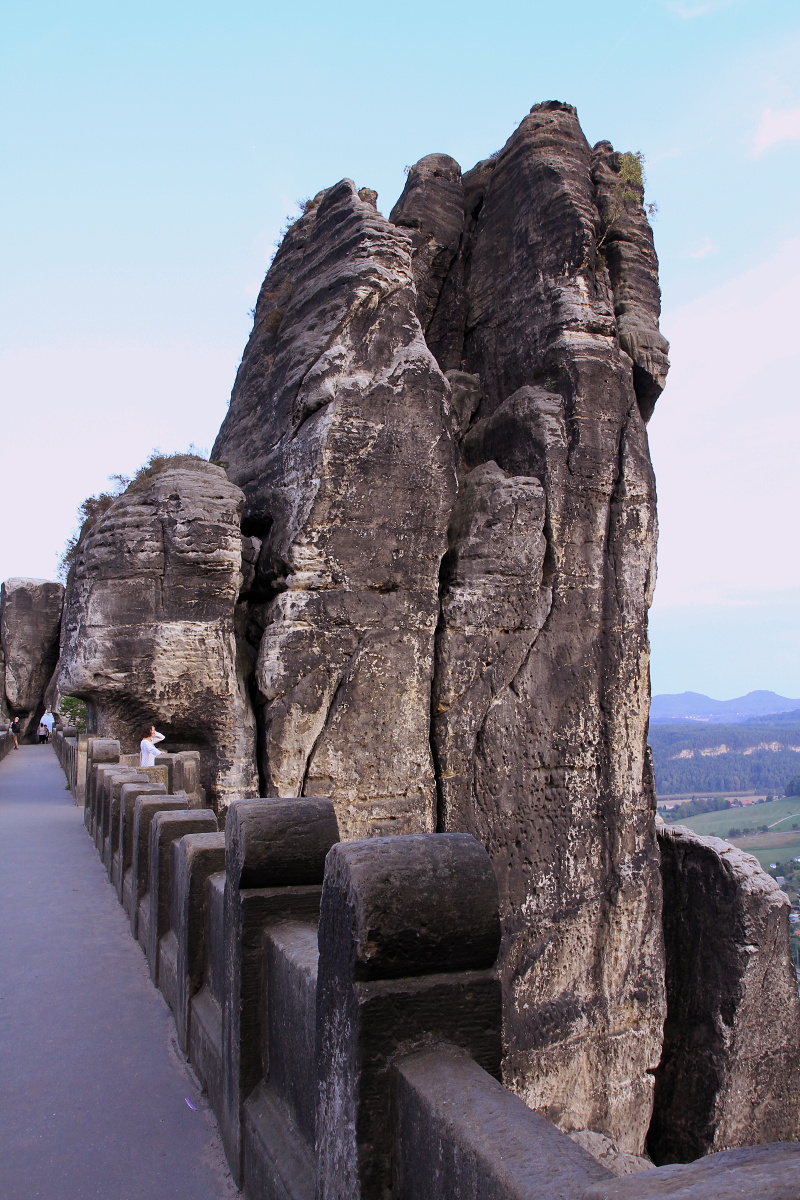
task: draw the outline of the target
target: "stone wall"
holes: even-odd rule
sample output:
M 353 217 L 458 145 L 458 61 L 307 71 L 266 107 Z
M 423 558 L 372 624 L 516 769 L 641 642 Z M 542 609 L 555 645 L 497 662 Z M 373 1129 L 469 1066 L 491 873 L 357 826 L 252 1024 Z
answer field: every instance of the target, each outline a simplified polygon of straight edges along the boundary
M 767 1200 L 795 1195 L 800 1144 L 764 1146 L 715 1155 L 689 1166 L 654 1168 L 588 1131 L 568 1137 L 500 1083 L 502 994 L 495 966 L 501 938 L 497 886 L 488 853 L 468 834 L 414 835 L 341 843 L 333 804 L 324 798 L 238 800 L 231 804 L 223 833 L 214 812 L 177 788 L 177 762 L 170 777 L 140 771 L 114 739 L 88 738 L 85 768 L 86 822 L 147 960 L 151 978 L 172 1008 L 179 1044 L 202 1081 L 219 1125 L 229 1165 L 247 1200 L 452 1200 L 620 1200 L 632 1196 L 735 1197 L 756 1189 Z M 53 743 L 61 760 L 71 765 L 72 732 L 57 732 Z

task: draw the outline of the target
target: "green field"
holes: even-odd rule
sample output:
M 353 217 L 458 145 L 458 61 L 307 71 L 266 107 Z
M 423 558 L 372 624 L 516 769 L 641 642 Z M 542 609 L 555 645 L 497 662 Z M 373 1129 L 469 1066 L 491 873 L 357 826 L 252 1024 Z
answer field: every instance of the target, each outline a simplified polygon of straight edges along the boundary
M 711 835 L 727 839 L 729 829 L 756 828 L 763 825 L 771 826 L 770 832 L 784 832 L 791 831 L 791 824 L 797 824 L 800 828 L 800 798 L 794 797 L 755 805 L 751 805 L 707 813 L 684 819 L 680 822 L 703 836 Z
M 777 836 L 768 834 L 760 837 L 754 837 L 735 839 L 733 844 L 756 857 L 764 870 L 769 871 L 771 863 L 779 863 L 786 864 L 790 862 L 796 857 L 800 857 L 800 834 L 793 838 L 788 835 Z

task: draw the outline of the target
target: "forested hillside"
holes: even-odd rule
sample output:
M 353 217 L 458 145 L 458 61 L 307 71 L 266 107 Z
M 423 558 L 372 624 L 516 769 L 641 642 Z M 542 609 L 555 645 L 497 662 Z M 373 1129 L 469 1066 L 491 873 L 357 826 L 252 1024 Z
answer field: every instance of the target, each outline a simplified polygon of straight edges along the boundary
M 651 724 L 648 738 L 653 754 L 658 794 L 662 795 L 701 792 L 742 791 L 752 790 L 782 793 L 787 781 L 800 772 L 800 721 L 790 724 L 770 719 L 769 722 L 728 725 L 685 722 Z

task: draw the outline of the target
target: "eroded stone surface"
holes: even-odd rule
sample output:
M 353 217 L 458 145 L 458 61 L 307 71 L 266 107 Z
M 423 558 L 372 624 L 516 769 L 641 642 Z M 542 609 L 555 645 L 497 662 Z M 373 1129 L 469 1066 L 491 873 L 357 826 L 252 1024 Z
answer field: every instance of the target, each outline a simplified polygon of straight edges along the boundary
M 250 594 L 255 618 L 247 634 L 258 646 L 255 675 L 260 701 L 262 771 L 269 795 L 329 795 L 335 802 L 342 837 L 433 830 L 436 822 L 436 794 L 429 739 L 429 708 L 439 569 L 456 485 L 449 386 L 424 341 L 416 311 L 410 236 L 385 220 L 348 180 L 322 193 L 288 232 L 261 290 L 253 330 L 213 456 L 228 462 L 228 473 L 245 491 L 244 531 L 263 540 Z
M 464 174 L 448 155 L 429 155 L 413 167 L 389 223 L 377 213 L 374 193 L 345 181 L 317 195 L 285 237 L 263 286 L 229 410 L 213 452 L 246 493 L 243 532 L 254 541 L 242 638 L 252 649 L 260 723 L 262 774 L 272 795 L 332 795 L 343 837 L 437 829 L 475 833 L 491 853 L 502 896 L 505 1080 L 562 1128 L 603 1130 L 626 1152 L 641 1152 L 650 1117 L 653 1070 L 659 1061 L 664 1000 L 658 861 L 645 744 L 648 699 L 646 615 L 654 579 L 655 495 L 644 424 L 666 365 L 641 349 L 657 345 L 658 288 L 655 258 L 644 212 L 629 213 L 606 237 L 612 273 L 596 249 L 608 226 L 603 205 L 619 163 L 609 147 L 592 155 L 570 105 L 537 104 L 501 152 Z M 654 335 L 636 340 L 624 321 Z M 646 372 L 647 404 L 636 395 Z
M 638 1173 L 642 1171 L 656 1169 L 650 1158 L 621 1152 L 615 1143 L 606 1136 L 591 1130 L 582 1130 L 569 1133 L 569 1137 L 586 1151 L 616 1177 L 621 1177 Z
M 609 142 L 603 140 L 594 147 L 592 161 L 592 178 L 595 185 L 598 209 L 603 223 L 602 254 L 606 261 L 613 292 L 615 314 L 621 348 L 629 355 L 633 363 L 634 386 L 643 416 L 648 419 L 665 384 L 669 363 L 667 358 L 668 344 L 658 328 L 660 309 L 660 290 L 658 284 L 658 263 L 653 243 L 652 231 L 642 206 L 623 202 L 622 193 L 634 190 L 630 183 L 623 187 L 619 180 L 619 159 Z
M 119 737 L 126 753 L 137 749 L 143 726 L 153 722 L 166 737 L 165 750 L 199 750 L 203 782 L 217 806 L 225 806 L 229 797 L 258 795 L 255 765 L 255 730 L 234 637 L 234 609 L 238 594 L 242 556 L 239 523 L 243 497 L 221 468 L 199 459 L 183 459 L 183 466 L 169 466 L 130 485 L 84 537 L 68 585 L 58 682 L 60 694 L 79 696 L 91 705 L 98 735 Z
M 342 838 L 425 831 L 473 833 L 489 852 L 500 895 L 505 1082 L 546 1117 L 619 1164 L 642 1165 L 666 1010 L 655 798 L 645 741 L 649 687 L 646 618 L 654 581 L 655 491 L 644 426 L 667 376 L 667 346 L 659 331 L 657 261 L 640 197 L 619 207 L 619 158 L 605 141 L 591 151 L 569 104 L 537 104 L 500 152 L 464 173 L 449 155 L 429 155 L 414 166 L 389 222 L 378 213 L 376 192 L 345 180 L 318 194 L 288 231 L 262 288 L 228 413 L 213 451 L 231 476 L 206 463 L 164 470 L 131 486 L 85 536 L 70 582 L 59 687 L 91 703 L 100 733 L 120 735 L 128 750 L 151 719 L 168 735 L 167 749 L 198 748 L 217 800 L 256 795 L 255 724 L 264 789 L 271 797 L 332 797 Z M 661 1159 L 769 1137 L 797 1136 L 797 997 L 787 967 L 784 901 L 727 851 L 666 831 L 670 1020 L 652 1136 Z
M 3 696 L 2 711 L 21 718 L 21 737 L 27 740 L 35 737 L 39 720 L 44 710 L 44 695 L 57 661 L 64 588 L 60 583 L 36 579 L 14 578 L 4 581 L 0 595 L 0 640 L 2 647 L 0 667 Z
M 663 1058 L 656 1076 L 656 1103 L 648 1147 L 657 1163 L 686 1162 L 709 1153 L 752 1143 L 800 1139 L 800 1001 L 788 944 L 789 900 L 773 879 L 762 870 L 756 858 L 715 837 L 700 837 L 683 826 L 666 826 L 659 829 L 663 875 L 668 1007 Z
M 644 1174 L 591 1185 L 582 1192 L 581 1200 L 714 1200 L 742 1200 L 746 1197 L 757 1197 L 761 1200 L 795 1200 L 800 1193 L 800 1144 L 795 1142 L 751 1146 L 712 1154 L 687 1164 L 662 1167 Z
M 439 770 L 440 828 L 472 831 L 490 850 L 500 886 L 505 941 L 500 966 L 504 983 L 506 1047 L 504 1078 L 532 1105 L 565 1129 L 593 1128 L 609 1134 L 624 1152 L 641 1152 L 649 1118 L 653 1069 L 659 1061 L 664 1002 L 658 863 L 653 820 L 654 800 L 644 775 L 648 693 L 646 615 L 654 580 L 655 494 L 643 419 L 635 392 L 631 359 L 622 348 L 608 272 L 597 264 L 598 211 L 590 151 L 570 106 L 536 105 L 500 153 L 464 175 L 466 234 L 450 275 L 463 278 L 442 289 L 438 318 L 453 296 L 449 322 L 463 331 L 460 353 L 450 340 L 443 362 L 479 379 L 481 399 L 461 443 L 461 486 L 450 523 L 433 686 L 433 743 Z

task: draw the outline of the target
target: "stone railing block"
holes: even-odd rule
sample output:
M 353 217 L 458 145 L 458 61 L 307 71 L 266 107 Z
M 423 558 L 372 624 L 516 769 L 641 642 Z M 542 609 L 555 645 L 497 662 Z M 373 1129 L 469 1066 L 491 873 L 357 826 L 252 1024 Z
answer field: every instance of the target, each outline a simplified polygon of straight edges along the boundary
M 150 825 L 157 812 L 188 809 L 187 798 L 167 795 L 153 796 L 144 795 L 137 799 L 134 806 L 133 847 L 131 868 L 123 891 L 123 904 L 129 917 L 132 935 L 136 938 L 147 931 L 149 924 L 147 894 L 149 870 Z
M 500 942 L 497 887 L 485 848 L 467 834 L 421 834 L 337 844 L 328 855 L 319 926 L 319 970 L 317 1000 L 317 1039 L 319 1098 L 317 1114 L 318 1200 L 348 1196 L 354 1200 L 373 1200 L 391 1189 L 391 1065 L 398 1057 L 438 1042 L 460 1047 L 492 1075 L 499 1076 L 501 1052 L 501 985 L 491 970 Z
M 339 831 L 332 803 L 322 798 L 233 800 L 226 819 L 225 956 L 222 1063 L 223 1067 L 223 1092 L 218 1116 L 225 1150 L 234 1180 L 242 1180 L 242 1106 L 261 1079 L 264 1026 L 264 931 L 280 920 L 317 920 L 327 852 L 338 841 Z
M 661 1062 L 655 1074 L 654 1110 L 648 1138 L 648 1151 L 656 1164 L 685 1163 L 709 1153 L 760 1142 L 800 1139 L 800 1002 L 789 946 L 789 899 L 753 856 L 717 838 L 700 836 L 684 826 L 665 826 L 658 830 L 664 891 L 664 925 L 668 1006 Z
M 205 885 L 204 910 L 204 956 L 202 985 L 192 999 L 189 1015 L 188 1042 L 188 1057 L 206 1089 L 212 1108 L 217 1115 L 222 1110 L 223 1078 L 223 1010 L 225 983 L 226 935 L 224 914 L 225 910 L 225 872 L 220 871 L 209 873 Z
M 270 798 L 255 800 L 233 800 L 229 807 L 226 824 L 226 868 L 228 884 L 235 889 L 274 887 L 289 885 L 321 884 L 324 877 L 326 855 L 333 844 L 339 840 L 338 825 L 332 803 L 327 799 L 309 798 L 290 799 Z
M 172 873 L 172 844 L 186 834 L 218 833 L 217 817 L 211 809 L 182 811 L 158 811 L 151 821 L 149 835 L 149 927 L 147 931 L 139 930 L 139 936 L 145 950 L 152 981 L 157 987 L 159 983 L 159 943 L 168 930 L 171 905 Z
M 118 770 L 109 770 L 102 775 L 102 782 L 98 786 L 99 790 L 96 819 L 96 843 L 103 863 L 111 876 L 111 858 L 114 841 L 118 839 L 120 791 L 123 784 L 133 782 L 147 782 L 147 777 L 134 768 L 122 767 Z
M 454 1197 L 495 1200 L 577 1200 L 586 1187 L 614 1179 L 610 1172 L 588 1153 L 491 1076 L 465 1053 L 437 1047 L 400 1059 L 395 1068 L 394 1141 L 395 1200 L 450 1200 Z
M 90 754 L 91 760 L 94 765 L 120 762 L 121 746 L 118 740 L 93 737 L 91 741 Z
M 190 799 L 190 807 L 205 807 L 205 793 L 200 784 L 200 754 L 196 751 L 181 751 L 177 752 L 165 752 L 156 756 L 155 766 L 168 770 L 168 787 L 171 794 L 185 793 Z
M 120 811 L 118 841 L 112 860 L 112 883 L 116 889 L 119 901 L 126 907 L 123 902 L 123 896 L 126 876 L 130 873 L 133 855 L 134 835 L 134 817 L 136 800 L 141 796 L 166 796 L 166 785 L 160 782 L 135 783 L 122 783 L 120 791 Z M 147 775 L 144 769 L 140 774 Z
M 225 849 L 225 833 L 212 833 L 188 834 L 173 844 L 173 881 L 171 907 L 170 932 L 175 942 L 174 951 L 175 963 L 174 972 L 164 964 L 174 949 L 166 938 L 160 970 L 161 976 L 166 980 L 173 972 L 175 981 L 171 997 L 167 993 L 168 983 L 164 989 L 173 1010 L 179 1045 L 184 1053 L 188 1053 L 191 1001 L 202 985 L 205 961 L 205 940 L 208 890 L 206 885 L 211 874 L 224 871 Z
M 796 1200 L 800 1195 L 800 1142 L 785 1142 L 750 1146 L 711 1154 L 691 1163 L 671 1165 L 593 1185 L 584 1190 L 580 1200 L 709 1200 L 744 1200 L 751 1197 L 760 1200 Z

